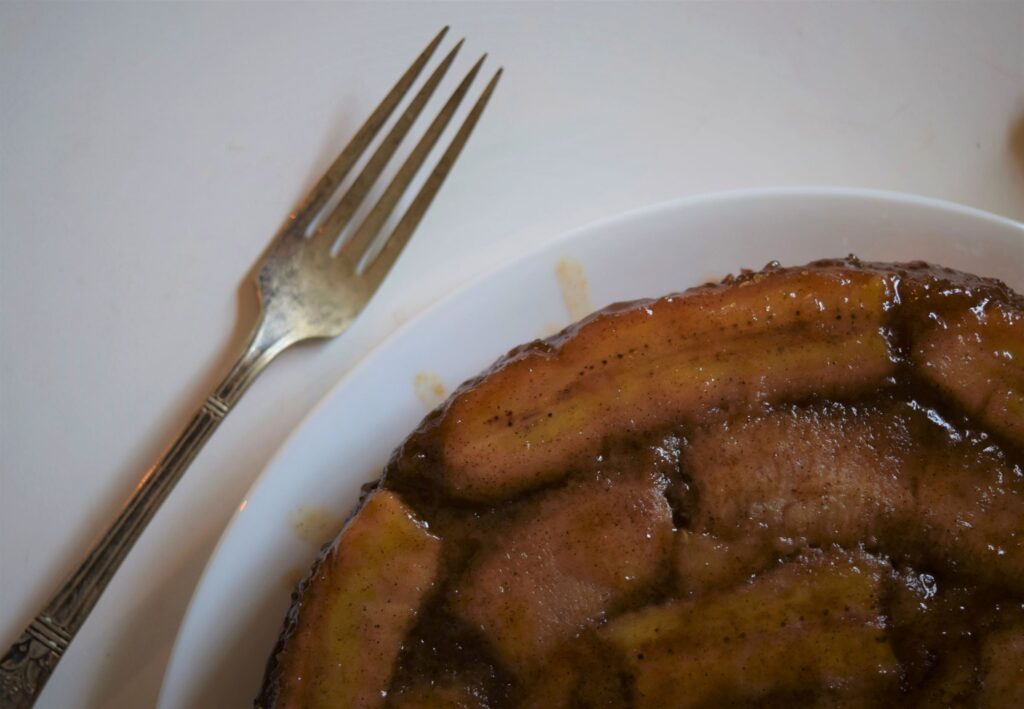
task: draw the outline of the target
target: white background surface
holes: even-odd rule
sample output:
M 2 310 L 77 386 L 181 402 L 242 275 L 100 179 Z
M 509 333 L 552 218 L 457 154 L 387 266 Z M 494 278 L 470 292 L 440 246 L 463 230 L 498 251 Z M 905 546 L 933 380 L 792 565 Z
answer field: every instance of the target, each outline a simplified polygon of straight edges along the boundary
M 131 555 L 62 663 L 40 705 L 48 707 L 139 707 L 152 705 L 180 617 L 217 536 L 262 464 L 325 390 L 395 326 L 469 277 L 585 222 L 680 195 L 747 186 L 805 184 L 868 186 L 946 198 L 1022 220 L 1024 211 L 1024 4 L 820 4 L 558 5 L 1 5 L 0 22 L 0 641 L 6 647 L 104 526 L 134 483 L 228 363 L 256 306 L 246 275 L 281 220 L 427 40 L 445 23 L 468 41 L 455 69 L 461 73 L 482 50 L 507 73 L 457 168 L 388 283 L 345 339 L 288 353 L 265 373 L 207 447 Z

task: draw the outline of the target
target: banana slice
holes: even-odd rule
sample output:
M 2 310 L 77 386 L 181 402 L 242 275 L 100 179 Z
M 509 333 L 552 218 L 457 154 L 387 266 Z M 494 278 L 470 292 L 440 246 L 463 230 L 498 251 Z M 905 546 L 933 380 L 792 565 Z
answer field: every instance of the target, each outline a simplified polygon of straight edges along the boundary
M 805 705 L 813 696 L 838 701 L 860 700 L 867 703 L 872 695 L 898 684 L 899 666 L 889 644 L 881 617 L 882 578 L 890 571 L 889 566 L 867 555 L 838 552 L 807 557 L 799 563 L 786 564 L 745 586 L 696 600 L 677 601 L 631 613 L 611 622 L 601 634 L 620 653 L 634 680 L 634 699 L 636 708 L 667 709 L 762 702 L 797 693 Z
M 691 444 L 683 450 L 683 465 L 697 489 L 697 506 L 693 519 L 693 529 L 749 544 L 759 539 L 784 545 L 877 543 L 894 517 L 905 517 L 914 508 L 910 475 L 905 474 L 905 453 L 910 447 L 906 418 L 877 407 L 829 404 L 803 407 L 783 407 L 759 416 L 747 416 L 699 427 L 690 436 Z
M 713 591 L 725 590 L 736 586 L 775 564 L 779 555 L 777 550 L 763 539 L 755 537 L 727 541 L 708 533 L 699 533 L 687 530 L 678 530 L 676 534 L 675 559 L 676 586 L 684 597 L 695 597 Z
M 669 423 L 691 420 L 715 410 L 743 410 L 761 404 L 811 396 L 845 396 L 872 387 L 893 373 L 896 362 L 885 334 L 890 319 L 885 307 L 893 295 L 890 275 L 872 270 L 821 266 L 811 269 L 758 273 L 730 285 L 699 288 L 681 295 L 607 311 L 580 324 L 555 347 L 539 343 L 520 352 L 455 397 L 438 426 L 446 486 L 452 495 L 473 500 L 498 500 L 561 478 L 610 438 L 639 433 Z
M 983 644 L 982 655 L 982 667 L 983 671 L 982 690 L 977 704 L 981 707 L 1024 707 L 1024 620 L 1019 613 L 1016 621 L 1003 626 L 989 636 Z
M 1024 448 L 1024 315 L 1018 310 L 989 303 L 947 317 L 935 312 L 914 342 L 913 357 L 914 363 L 925 378 L 994 431 L 1000 433 L 1019 447 Z
M 488 705 L 486 694 L 471 685 L 463 684 L 454 681 L 424 682 L 416 686 L 389 697 L 388 705 L 389 709 L 487 709 Z
M 653 476 L 630 479 L 600 476 L 594 480 L 580 481 L 546 496 L 523 509 L 519 519 L 507 527 L 495 530 L 495 544 L 481 553 L 452 593 L 452 607 L 471 627 L 480 627 L 500 659 L 520 676 L 529 674 L 555 647 L 622 602 L 647 591 L 670 554 L 672 538 L 671 511 L 662 491 L 666 482 Z
M 316 567 L 305 588 L 292 631 L 281 654 L 277 658 L 274 707 L 304 709 L 384 706 L 387 687 L 395 660 L 423 602 L 435 582 L 439 568 L 441 541 L 432 535 L 397 495 L 387 491 L 373 493 Z

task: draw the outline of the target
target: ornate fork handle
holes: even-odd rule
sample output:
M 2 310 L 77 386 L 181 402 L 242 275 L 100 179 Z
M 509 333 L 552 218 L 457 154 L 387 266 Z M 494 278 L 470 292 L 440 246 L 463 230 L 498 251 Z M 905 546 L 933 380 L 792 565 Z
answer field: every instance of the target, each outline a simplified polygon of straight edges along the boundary
M 198 409 L 180 435 L 146 474 L 113 523 L 83 561 L 0 660 L 0 706 L 4 709 L 20 709 L 32 707 L 47 680 L 118 568 L 152 517 L 199 452 L 256 377 L 270 361 L 293 341 L 284 333 L 271 331 L 267 318 L 262 318 L 242 356 Z
M 389 235 L 384 231 L 407 189 L 444 133 L 485 59 L 479 58 L 426 129 L 361 224 L 342 240 L 339 253 L 332 253 L 332 246 L 339 239 L 443 78 L 463 42 L 456 44 L 417 92 L 336 204 L 331 201 L 346 177 L 411 88 L 446 33 L 445 27 L 418 56 L 275 236 L 255 277 L 263 314 L 241 358 L 193 416 L 183 432 L 144 477 L 106 534 L 0 661 L 0 709 L 26 709 L 32 707 L 62 655 L 146 525 L 209 438 L 263 368 L 281 351 L 300 340 L 330 338 L 342 334 L 368 303 L 416 229 L 480 118 L 502 72 L 497 70 Z

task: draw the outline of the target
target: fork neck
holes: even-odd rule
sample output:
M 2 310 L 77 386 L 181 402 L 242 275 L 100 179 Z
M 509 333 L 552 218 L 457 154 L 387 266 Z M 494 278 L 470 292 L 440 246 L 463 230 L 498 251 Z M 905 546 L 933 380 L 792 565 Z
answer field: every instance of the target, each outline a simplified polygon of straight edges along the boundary
M 264 312 L 254 328 L 244 352 L 208 400 L 213 402 L 216 406 L 223 404 L 225 412 L 234 406 L 252 382 L 279 353 L 298 340 L 290 330 Z

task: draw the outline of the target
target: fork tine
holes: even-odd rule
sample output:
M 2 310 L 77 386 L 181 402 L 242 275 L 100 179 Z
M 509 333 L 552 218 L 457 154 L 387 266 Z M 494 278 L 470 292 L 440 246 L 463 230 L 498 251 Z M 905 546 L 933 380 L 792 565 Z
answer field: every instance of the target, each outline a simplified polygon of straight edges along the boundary
M 329 200 L 332 195 L 409 90 L 448 31 L 449 27 L 445 26 L 441 30 L 420 54 L 413 63 L 400 78 L 316 184 L 293 212 L 290 218 L 291 222 L 304 228 Z
M 327 242 L 329 248 L 335 237 L 341 233 L 395 152 L 443 78 L 463 44 L 464 40 L 460 40 L 431 75 L 395 124 L 337 205 L 318 229 L 317 234 L 325 234 L 331 237 Z
M 480 96 L 452 141 L 429 176 L 421 189 L 385 243 L 381 251 L 365 268 L 366 275 L 371 281 L 376 282 L 383 278 L 393 265 L 416 229 L 450 171 L 475 127 L 494 90 L 504 70 L 499 68 Z
M 458 86 L 409 155 L 370 212 L 349 240 L 342 246 L 342 254 L 351 254 L 351 261 L 358 263 L 363 257 L 376 236 L 380 231 L 408 186 L 447 126 L 468 90 L 487 55 L 485 54 L 474 65 Z

